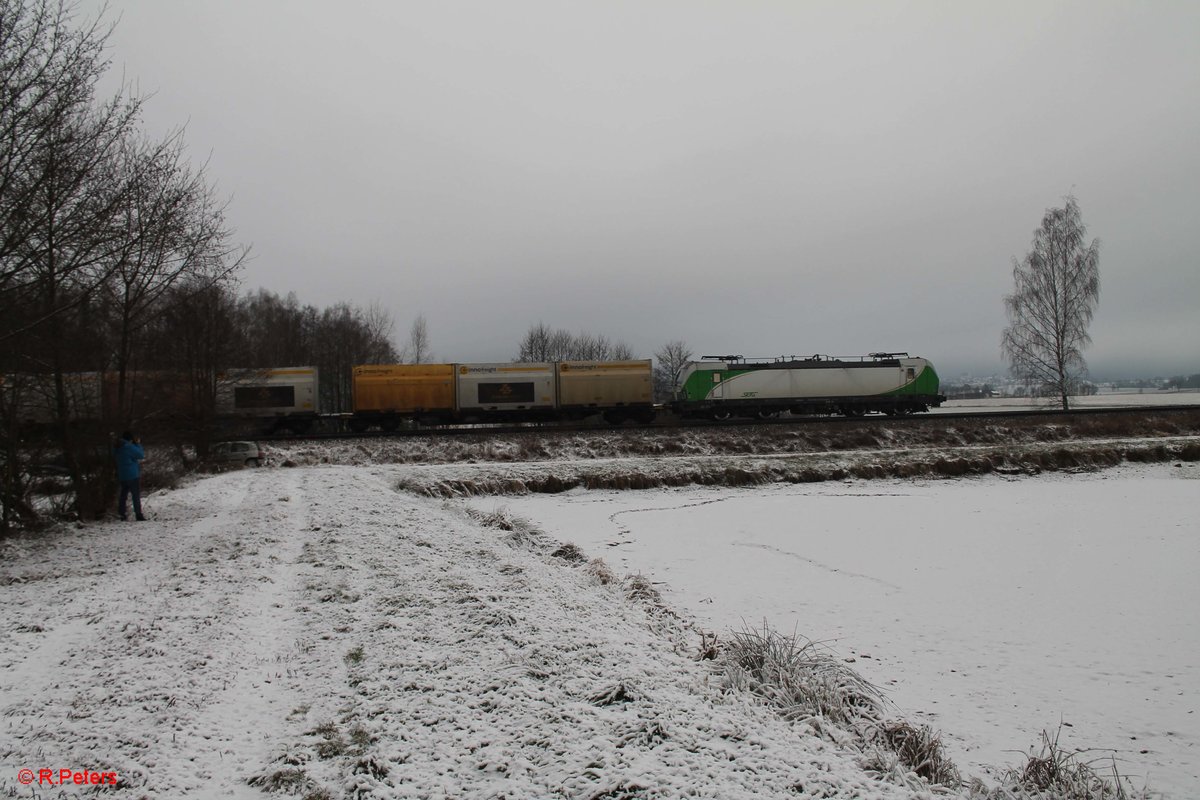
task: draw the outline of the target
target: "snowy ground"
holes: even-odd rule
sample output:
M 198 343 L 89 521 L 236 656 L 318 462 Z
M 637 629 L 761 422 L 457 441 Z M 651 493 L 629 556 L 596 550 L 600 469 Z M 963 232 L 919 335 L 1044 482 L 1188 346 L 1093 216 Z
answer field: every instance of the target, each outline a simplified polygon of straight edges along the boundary
M 717 631 L 762 623 L 831 642 L 863 674 L 881 686 L 907 715 L 941 729 L 963 771 L 983 775 L 988 765 L 1017 763 L 1017 754 L 1063 722 L 1061 743 L 1117 756 L 1121 770 L 1180 800 L 1196 796 L 1200 783 L 1200 543 L 1196 517 L 1200 491 L 1200 464 L 1166 464 L 1075 475 L 923 481 L 848 481 L 735 489 L 694 487 L 633 492 L 586 492 L 472 500 L 482 510 L 502 506 L 627 571 L 640 571 L 661 585 L 667 601 Z
M 1148 390 L 1130 390 L 1069 398 L 1072 408 L 1122 408 L 1174 406 L 1200 405 L 1200 390 L 1172 390 L 1168 391 Z M 1043 398 L 998 397 L 994 398 L 949 400 L 931 412 L 1007 411 L 1045 409 L 1054 407 L 1054 400 Z
M 402 467 L 314 467 L 234 471 L 146 497 L 149 523 L 93 523 L 46 536 L 0 542 L 0 793 L 17 797 L 72 797 L 84 791 L 37 784 L 40 771 L 115 772 L 120 782 L 105 797 L 263 797 L 265 792 L 320 797 L 832 797 L 887 798 L 930 796 L 868 778 L 855 759 L 738 694 L 723 694 L 708 662 L 696 661 L 698 638 L 687 626 L 628 599 L 617 583 L 603 583 L 598 572 L 551 555 L 555 544 L 480 524 L 457 505 L 394 491 Z
M 116 771 L 119 797 L 261 797 L 265 791 L 309 797 L 713 797 L 924 796 L 868 777 L 853 756 L 784 723 L 743 697 L 724 695 L 689 620 L 719 631 L 762 623 L 829 641 L 908 715 L 942 729 L 965 773 L 1008 763 L 1062 718 L 1064 744 L 1118 754 L 1122 768 L 1178 800 L 1197 793 L 1197 618 L 1196 427 L 1182 417 L 1168 425 L 1097 427 L 971 425 L 750 429 L 360 440 L 268 446 L 274 467 L 199 478 L 147 498 L 150 523 L 95 523 L 46 536 L 0 542 L 0 794 L 49 796 L 17 782 L 20 769 Z M 1037 451 L 1172 455 L 1194 460 L 1096 473 L 936 480 L 842 480 L 880 465 L 963 464 L 1000 453 L 1002 466 L 1037 464 Z M 588 569 L 553 556 L 557 541 L 574 541 L 621 573 L 641 572 L 660 582 L 682 622 L 654 614 Z M 580 484 L 611 486 L 685 485 L 678 489 L 441 500 L 412 493 L 547 490 Z M 466 511 L 508 508 L 541 524 L 548 540 L 487 527 Z M 746 478 L 784 481 L 735 489 L 690 486 L 744 482 Z

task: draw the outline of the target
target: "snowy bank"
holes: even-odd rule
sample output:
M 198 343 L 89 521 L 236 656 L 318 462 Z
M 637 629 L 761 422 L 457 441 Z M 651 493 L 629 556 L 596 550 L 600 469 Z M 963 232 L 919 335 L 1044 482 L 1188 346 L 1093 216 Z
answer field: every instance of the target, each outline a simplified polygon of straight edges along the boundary
M 398 493 L 391 468 L 320 468 L 233 471 L 145 499 L 150 523 L 103 523 L 3 543 L 0 701 L 6 734 L 0 748 L 0 790 L 19 796 L 48 796 L 51 787 L 23 785 L 20 770 L 116 772 L 120 782 L 104 794 L 122 797 L 261 797 L 265 791 L 321 797 L 818 797 L 909 798 L 932 794 L 880 781 L 865 773 L 855 753 L 831 745 L 743 694 L 725 692 L 699 651 L 699 638 L 686 624 L 632 599 L 598 570 L 566 557 L 531 533 L 494 527 L 437 500 Z

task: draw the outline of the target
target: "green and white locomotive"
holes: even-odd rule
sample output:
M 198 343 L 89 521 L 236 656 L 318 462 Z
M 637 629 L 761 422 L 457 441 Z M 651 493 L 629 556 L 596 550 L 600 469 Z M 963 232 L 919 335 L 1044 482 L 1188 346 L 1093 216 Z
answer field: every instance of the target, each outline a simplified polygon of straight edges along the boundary
M 704 360 L 691 362 L 682 370 L 672 407 L 684 417 L 707 417 L 720 420 L 736 417 L 769 418 L 786 411 L 795 414 L 838 414 L 857 417 L 873 411 L 890 415 L 905 415 L 938 406 L 946 399 L 939 393 L 939 379 L 930 361 L 903 353 L 874 353 L 863 357 L 795 356 L 751 361 L 740 356 L 706 356 Z

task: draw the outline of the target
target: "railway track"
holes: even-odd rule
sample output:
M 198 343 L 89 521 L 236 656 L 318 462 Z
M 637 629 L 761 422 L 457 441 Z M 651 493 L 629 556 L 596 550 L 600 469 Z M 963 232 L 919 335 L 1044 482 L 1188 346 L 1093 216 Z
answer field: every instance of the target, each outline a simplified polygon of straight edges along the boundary
M 998 411 L 944 412 L 903 416 L 870 415 L 858 417 L 818 416 L 785 417 L 757 420 L 740 419 L 721 421 L 676 418 L 671 415 L 648 424 L 631 423 L 615 426 L 602 423 L 584 424 L 537 423 L 460 426 L 425 426 L 388 432 L 375 430 L 358 433 L 347 431 L 308 432 L 304 434 L 277 433 L 258 435 L 259 439 L 266 441 L 319 441 L 394 438 L 480 437 L 532 434 L 547 436 L 566 434 L 706 429 L 730 432 L 741 428 L 759 430 L 775 426 L 795 426 L 818 425 L 845 427 L 872 426 L 881 424 L 925 427 L 942 425 L 947 422 L 1011 420 L 1020 419 L 1052 423 L 1058 418 L 1064 423 L 1086 419 L 1110 417 L 1116 418 L 1140 415 L 1151 418 L 1165 418 L 1200 413 L 1200 403 L 1179 405 L 1102 408 L 1056 409 L 1029 409 Z

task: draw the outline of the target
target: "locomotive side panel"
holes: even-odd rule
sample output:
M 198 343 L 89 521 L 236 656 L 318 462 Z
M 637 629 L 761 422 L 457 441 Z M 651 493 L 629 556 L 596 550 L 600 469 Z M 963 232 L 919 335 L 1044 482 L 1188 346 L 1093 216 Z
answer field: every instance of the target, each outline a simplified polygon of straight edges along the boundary
M 764 362 L 693 362 L 682 372 L 676 394 L 676 406 L 682 413 L 718 414 L 756 414 L 760 416 L 790 410 L 796 413 L 831 413 L 860 414 L 864 412 L 909 413 L 940 404 L 938 377 L 928 361 L 918 358 L 833 359 L 815 357 L 811 359 Z
M 352 378 L 353 413 L 389 413 L 438 412 L 453 413 L 455 406 L 455 377 L 453 364 L 418 364 L 414 365 L 363 365 L 354 367 Z
M 818 368 L 779 369 L 775 368 L 737 368 L 726 370 L 721 381 L 723 392 L 721 398 L 728 401 L 745 399 L 772 400 L 810 399 L 879 396 L 898 390 L 901 386 L 901 371 L 896 365 L 873 365 L 846 367 L 832 365 Z

